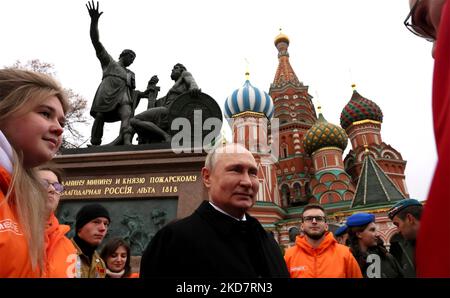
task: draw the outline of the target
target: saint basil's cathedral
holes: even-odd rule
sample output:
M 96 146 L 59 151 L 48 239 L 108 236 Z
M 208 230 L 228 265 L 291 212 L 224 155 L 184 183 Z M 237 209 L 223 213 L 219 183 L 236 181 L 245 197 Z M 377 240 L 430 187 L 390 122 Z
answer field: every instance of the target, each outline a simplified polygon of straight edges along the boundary
M 343 107 L 340 117 L 340 125 L 328 122 L 318 106 L 316 111 L 306 85 L 298 79 L 289 61 L 288 47 L 290 42 L 288 36 L 281 33 L 275 38 L 279 64 L 268 93 L 252 85 L 248 78 L 242 87 L 234 91 L 226 100 L 224 108 L 225 117 L 229 120 L 233 135 L 233 142 L 243 143 L 253 154 L 258 164 L 260 187 L 255 206 L 250 211 L 277 240 L 284 247 L 292 245 L 299 230 L 300 217 L 304 204 L 313 203 L 322 205 L 327 212 L 329 228 L 332 232 L 344 223 L 349 215 L 359 212 L 368 212 L 375 215 L 381 238 L 389 248 L 391 242 L 399 240 L 396 228 L 387 216 L 387 210 L 399 200 L 409 197 L 405 179 L 406 162 L 395 148 L 383 142 L 381 134 L 383 115 L 381 108 L 373 101 L 364 97 L 358 93 L 354 85 L 347 104 Z M 276 126 L 279 149 L 277 158 L 267 150 L 272 141 L 271 126 L 274 118 L 278 120 Z M 344 158 L 343 154 L 349 142 L 352 149 Z

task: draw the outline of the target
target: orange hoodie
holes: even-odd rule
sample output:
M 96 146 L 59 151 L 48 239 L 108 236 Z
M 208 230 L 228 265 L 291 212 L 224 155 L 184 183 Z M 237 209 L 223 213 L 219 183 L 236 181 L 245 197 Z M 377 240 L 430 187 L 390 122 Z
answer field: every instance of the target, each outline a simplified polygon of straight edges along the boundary
M 314 249 L 308 242 L 304 236 L 297 236 L 295 246 L 291 247 L 287 249 L 284 256 L 291 278 L 362 278 L 360 268 L 357 262 L 354 258 L 348 247 L 338 244 L 330 232 L 326 232 L 325 237 L 320 246 Z
M 0 167 L 0 278 L 10 277 L 14 278 L 23 277 L 39 277 L 39 269 L 33 270 L 31 265 L 31 261 L 28 249 L 28 244 L 22 227 L 18 220 L 17 214 L 13 204 L 7 202 L 5 197 L 11 182 L 11 175 L 2 167 Z
M 56 216 L 52 213 L 46 227 L 45 233 L 46 263 L 44 277 L 55 278 L 62 278 L 75 277 L 75 266 L 77 258 L 77 250 L 70 239 L 68 239 L 65 235 L 70 229 L 70 227 L 66 225 L 60 225 Z

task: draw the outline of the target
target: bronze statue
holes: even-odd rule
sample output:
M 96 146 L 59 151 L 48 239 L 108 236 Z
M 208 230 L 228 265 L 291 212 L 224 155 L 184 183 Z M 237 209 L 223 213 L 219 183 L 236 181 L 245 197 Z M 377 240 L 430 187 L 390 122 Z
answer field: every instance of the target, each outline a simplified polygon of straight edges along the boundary
M 187 92 L 193 97 L 198 97 L 201 92 L 193 77 L 190 72 L 187 71 L 185 66 L 179 63 L 177 63 L 172 70 L 171 77 L 175 82 L 171 89 L 168 91 L 167 95 L 157 100 L 154 107 L 151 107 L 145 111 L 137 115 L 130 120 L 130 123 L 133 128 L 139 135 L 140 140 L 144 139 L 141 135 L 150 136 L 150 138 L 158 137 L 166 142 L 170 142 L 171 137 L 168 131 L 170 129 L 169 116 L 169 110 L 168 108 L 173 101 L 180 95 Z M 149 97 L 149 106 L 151 106 L 150 101 Z M 146 92 L 148 92 L 149 88 L 148 86 Z M 138 143 L 145 142 L 146 141 L 141 141 Z
M 104 122 L 110 122 L 121 121 L 121 135 L 123 144 L 131 144 L 132 133 L 129 122 L 133 112 L 133 94 L 135 87 L 135 76 L 133 72 L 126 68 L 134 62 L 136 55 L 132 50 L 127 49 L 123 50 L 116 62 L 108 53 L 99 40 L 98 21 L 103 12 L 99 12 L 99 3 L 96 8 L 93 0 L 86 4 L 91 20 L 90 31 L 90 37 L 103 71 L 102 81 L 97 90 L 90 112 L 91 116 L 95 118 L 91 134 L 91 145 L 100 145 L 103 134 Z

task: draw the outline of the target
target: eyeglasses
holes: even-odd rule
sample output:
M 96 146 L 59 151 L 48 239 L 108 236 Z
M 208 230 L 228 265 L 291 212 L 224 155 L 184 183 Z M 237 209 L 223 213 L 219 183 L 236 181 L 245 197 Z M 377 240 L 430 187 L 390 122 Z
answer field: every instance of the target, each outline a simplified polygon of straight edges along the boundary
M 424 24 L 414 24 L 413 20 L 413 16 L 418 6 L 418 3 L 422 0 L 417 0 L 415 4 L 414 4 L 404 22 L 404 24 L 409 31 L 418 36 L 430 42 L 434 42 L 436 39 L 435 34 L 433 33 L 424 28 Z
M 48 189 L 48 188 L 51 184 L 52 186 L 55 190 L 56 193 L 60 194 L 64 191 L 64 187 L 61 183 L 57 182 L 52 182 L 52 183 L 47 180 L 42 180 L 42 183 L 45 188 Z
M 321 223 L 326 222 L 326 217 L 324 216 L 304 216 L 303 218 L 303 222 L 313 222 L 314 219 L 317 223 Z

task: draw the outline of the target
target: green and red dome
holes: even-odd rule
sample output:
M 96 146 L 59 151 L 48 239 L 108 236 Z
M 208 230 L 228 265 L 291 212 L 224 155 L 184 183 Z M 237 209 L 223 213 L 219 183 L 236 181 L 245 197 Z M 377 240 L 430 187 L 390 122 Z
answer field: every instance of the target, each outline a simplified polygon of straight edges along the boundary
M 374 102 L 369 99 L 362 97 L 355 89 L 352 96 L 350 100 L 344 108 L 341 113 L 340 119 L 341 127 L 346 129 L 353 123 L 357 121 L 366 120 L 372 120 L 382 122 L 383 114 L 379 106 Z
M 303 144 L 306 152 L 311 155 L 314 152 L 322 148 L 327 147 L 337 147 L 343 150 L 345 150 L 348 141 L 348 137 L 344 129 L 338 126 L 331 123 L 327 122 L 320 112 L 318 119 L 314 125 L 308 130 L 303 139 Z

